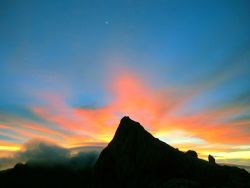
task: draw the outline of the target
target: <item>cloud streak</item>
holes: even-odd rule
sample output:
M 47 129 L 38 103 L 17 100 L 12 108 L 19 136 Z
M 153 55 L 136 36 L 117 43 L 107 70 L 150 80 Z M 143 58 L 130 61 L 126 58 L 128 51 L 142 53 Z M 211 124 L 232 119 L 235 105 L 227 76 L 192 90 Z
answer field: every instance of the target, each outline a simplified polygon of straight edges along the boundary
M 199 85 L 203 85 L 201 88 L 192 90 L 188 90 L 167 86 L 163 90 L 162 88 L 152 87 L 144 82 L 141 78 L 130 72 L 124 72 L 113 78 L 108 87 L 111 94 L 112 98 L 106 105 L 94 108 L 70 106 L 67 102 L 67 97 L 62 94 L 56 93 L 42 93 L 38 95 L 43 105 L 31 106 L 29 108 L 32 114 L 42 121 L 36 121 L 28 118 L 4 115 L 5 121 L 1 124 L 0 128 L 2 135 L 8 136 L 22 141 L 5 140 L 5 142 L 0 142 L 1 146 L 0 149 L 3 155 L 6 150 L 11 151 L 21 148 L 23 142 L 33 139 L 39 139 L 44 141 L 57 143 L 66 148 L 78 147 L 92 145 L 105 145 L 111 140 L 121 117 L 127 115 L 143 124 L 147 130 L 159 138 L 172 143 L 177 147 L 185 149 L 189 146 L 199 149 L 202 145 L 209 145 L 218 144 L 222 145 L 229 144 L 235 146 L 250 143 L 249 130 L 249 118 L 231 118 L 249 112 L 249 98 L 247 93 L 224 102 L 217 105 L 215 103 L 208 108 L 192 113 L 192 109 L 189 110 L 189 114 L 181 113 L 187 104 L 194 101 L 194 96 L 199 95 L 206 92 L 208 87 L 214 87 L 221 82 L 199 81 Z M 200 149 L 203 154 L 210 150 Z M 240 158 L 242 154 L 238 153 Z

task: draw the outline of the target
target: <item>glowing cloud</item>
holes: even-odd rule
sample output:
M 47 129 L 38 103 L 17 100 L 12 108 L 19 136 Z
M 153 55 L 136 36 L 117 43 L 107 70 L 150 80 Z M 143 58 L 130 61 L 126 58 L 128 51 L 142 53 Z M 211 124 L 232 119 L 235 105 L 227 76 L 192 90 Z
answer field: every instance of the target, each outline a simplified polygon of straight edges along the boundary
M 192 91 L 189 96 L 186 91 L 182 91 L 177 88 L 170 88 L 161 89 L 153 88 L 145 84 L 141 79 L 130 73 L 124 73 L 113 79 L 108 88 L 109 88 L 113 98 L 107 105 L 97 108 L 80 108 L 68 105 L 66 99 L 63 95 L 52 93 L 39 94 L 40 99 L 44 101 L 44 105 L 31 107 L 32 113 L 44 121 L 42 123 L 20 118 L 8 125 L 1 124 L 0 129 L 6 129 L 15 131 L 15 134 L 9 134 L 9 136 L 16 137 L 25 137 L 26 141 L 30 139 L 40 139 L 46 141 L 57 143 L 67 148 L 77 147 L 89 145 L 105 145 L 111 140 L 121 117 L 127 115 L 134 119 L 139 121 L 155 136 L 181 149 L 195 148 L 200 153 L 200 157 L 205 157 L 209 152 L 218 154 L 219 158 L 230 158 L 234 156 L 242 158 L 243 155 L 250 153 L 247 151 L 231 152 L 232 155 L 224 153 L 230 148 L 228 147 L 216 152 L 216 147 L 206 148 L 202 147 L 217 144 L 221 145 L 230 144 L 236 146 L 239 144 L 246 144 L 250 143 L 250 138 L 248 132 L 244 131 L 246 120 L 236 122 L 227 120 L 232 115 L 245 109 L 242 107 L 230 106 L 224 106 L 220 108 L 207 109 L 198 113 L 186 115 L 179 113 L 194 94 Z M 0 151 L 17 151 L 22 143 L 17 143 L 13 145 L 9 142 L 0 145 Z M 11 128 L 10 124 L 17 124 L 19 125 Z

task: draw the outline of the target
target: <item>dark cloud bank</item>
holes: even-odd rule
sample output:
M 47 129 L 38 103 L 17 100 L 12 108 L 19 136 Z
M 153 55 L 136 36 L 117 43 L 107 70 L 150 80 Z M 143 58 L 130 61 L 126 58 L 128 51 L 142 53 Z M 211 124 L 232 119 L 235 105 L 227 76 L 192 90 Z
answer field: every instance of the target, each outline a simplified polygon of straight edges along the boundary
M 79 187 L 89 187 L 92 181 L 93 167 L 97 159 L 102 148 L 100 147 L 88 147 L 69 149 L 63 148 L 59 146 L 53 144 L 41 142 L 29 142 L 24 146 L 24 150 L 16 153 L 13 157 L 0 159 L 0 169 L 7 169 L 0 171 L 0 187 L 11 187 L 40 188 L 51 187 L 55 188 L 60 187 L 60 188 Z
M 0 158 L 0 170 L 11 168 L 15 166 L 18 163 L 26 164 L 30 166 L 42 166 L 46 167 L 63 166 L 68 168 L 77 170 L 79 169 L 88 168 L 92 167 L 95 163 L 97 159 L 102 148 L 96 147 L 88 147 L 78 148 L 78 152 L 73 152 L 74 149 L 67 149 L 54 144 L 43 142 L 36 141 L 32 141 L 25 144 L 24 146 L 24 150 L 16 153 L 12 157 L 6 158 Z

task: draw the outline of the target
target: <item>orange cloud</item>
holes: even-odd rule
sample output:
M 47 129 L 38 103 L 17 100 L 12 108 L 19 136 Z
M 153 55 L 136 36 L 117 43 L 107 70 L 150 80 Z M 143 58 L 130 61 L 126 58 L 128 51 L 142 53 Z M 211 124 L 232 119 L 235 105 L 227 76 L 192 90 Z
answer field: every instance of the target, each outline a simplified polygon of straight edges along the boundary
M 67 131 L 72 134 L 72 137 L 79 136 L 85 139 L 86 142 L 108 142 L 112 137 L 116 128 L 117 123 L 122 116 L 128 115 L 142 123 L 149 130 L 155 134 L 162 132 L 177 130 L 181 130 L 192 133 L 193 137 L 198 137 L 208 142 L 235 143 L 244 143 L 249 142 L 248 134 L 242 130 L 230 123 L 220 122 L 221 118 L 227 117 L 241 110 L 237 108 L 226 108 L 209 110 L 193 115 L 186 116 L 182 115 L 175 115 L 175 112 L 182 108 L 190 97 L 179 94 L 179 91 L 172 88 L 163 90 L 151 89 L 133 74 L 122 74 L 111 83 L 110 89 L 114 98 L 109 104 L 103 107 L 90 109 L 86 108 L 77 108 L 71 107 L 60 97 L 46 95 L 46 99 L 51 106 L 45 107 L 37 107 L 33 108 L 33 112 L 48 121 Z
M 177 112 L 182 110 L 187 102 L 195 95 L 195 91 L 190 92 L 171 87 L 167 87 L 163 90 L 147 85 L 135 75 L 124 73 L 113 79 L 110 84 L 109 88 L 113 98 L 106 106 L 95 108 L 78 108 L 71 106 L 66 103 L 66 98 L 59 94 L 40 94 L 41 99 L 45 101 L 43 106 L 30 107 L 33 113 L 43 119 L 45 123 L 40 123 L 29 120 L 18 121 L 21 126 L 11 128 L 7 125 L 0 125 L 0 129 L 4 129 L 9 128 L 18 133 L 14 136 L 30 139 L 37 138 L 57 143 L 65 147 L 74 147 L 107 143 L 111 140 L 121 117 L 127 115 L 143 124 L 147 130 L 159 138 L 171 143 L 175 146 L 181 149 L 196 148 L 202 157 L 209 152 L 216 151 L 216 147 L 203 149 L 203 146 L 208 146 L 216 144 L 222 145 L 229 144 L 235 146 L 250 143 L 249 133 L 244 129 L 249 125 L 249 121 L 245 120 L 241 121 L 225 121 L 228 117 L 246 110 L 244 106 L 224 106 L 211 109 L 207 109 L 198 113 L 186 115 Z M 229 149 L 221 147 L 218 152 L 226 151 Z

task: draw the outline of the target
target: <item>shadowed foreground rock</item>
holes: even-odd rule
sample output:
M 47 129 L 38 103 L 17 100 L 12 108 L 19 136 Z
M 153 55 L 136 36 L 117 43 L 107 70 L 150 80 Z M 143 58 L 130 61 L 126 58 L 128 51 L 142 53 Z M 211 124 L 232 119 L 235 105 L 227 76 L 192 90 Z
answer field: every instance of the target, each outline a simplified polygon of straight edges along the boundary
M 105 149 L 101 153 L 94 169 L 93 187 L 97 188 L 104 187 L 118 188 L 141 187 L 163 188 L 172 187 L 225 187 L 246 188 L 250 188 L 250 177 L 249 173 L 242 169 L 236 167 L 220 166 L 214 163 L 213 164 L 201 159 L 196 158 L 194 152 L 184 153 L 155 138 L 142 127 L 139 123 L 132 120 L 128 117 L 123 117 L 113 139 Z
M 208 155 L 208 159 L 209 163 L 214 164 L 216 164 L 215 159 L 212 155 Z
M 195 158 L 198 158 L 198 156 L 197 152 L 192 150 L 188 150 L 186 153 L 186 154 L 191 156 Z

